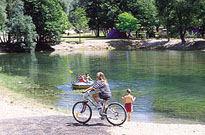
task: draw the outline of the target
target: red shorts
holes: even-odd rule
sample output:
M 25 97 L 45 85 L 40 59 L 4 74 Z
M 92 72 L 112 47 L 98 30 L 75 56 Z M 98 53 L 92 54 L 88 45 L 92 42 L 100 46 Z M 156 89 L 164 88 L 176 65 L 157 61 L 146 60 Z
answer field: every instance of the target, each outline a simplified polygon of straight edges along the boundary
M 132 112 L 133 110 L 132 103 L 126 103 L 125 106 L 126 111 L 128 112 Z

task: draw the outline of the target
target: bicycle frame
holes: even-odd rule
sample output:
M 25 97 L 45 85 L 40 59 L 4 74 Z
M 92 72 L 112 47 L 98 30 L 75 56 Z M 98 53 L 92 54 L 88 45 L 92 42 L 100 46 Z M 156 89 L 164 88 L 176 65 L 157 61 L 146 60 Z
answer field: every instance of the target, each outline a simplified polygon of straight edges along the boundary
M 85 102 L 90 102 L 97 110 L 97 104 L 95 103 L 94 102 L 90 97 L 90 92 L 85 92 L 89 94 L 85 97 L 85 95 L 83 95 L 83 97 L 85 100 Z M 103 101 L 103 108 L 105 112 L 104 106 L 105 106 L 104 102 Z
M 101 110 L 99 110 L 101 120 L 103 120 L 105 117 L 109 123 L 113 125 L 119 125 L 123 124 L 126 120 L 127 118 L 127 114 L 125 109 L 121 104 L 117 102 L 113 102 L 108 104 L 107 102 L 103 102 L 103 109 Z M 97 102 L 96 104 L 95 102 L 90 95 L 92 94 L 89 92 L 87 92 L 83 94 L 83 99 L 85 100 L 82 100 L 74 104 L 72 111 L 74 119 L 79 122 L 82 123 L 86 123 L 91 119 L 92 115 L 92 104 L 95 108 L 99 109 L 98 106 Z M 82 118 L 84 117 L 83 114 L 85 112 L 90 112 L 89 114 L 85 113 L 85 119 L 86 118 L 88 118 L 84 121 L 81 121 L 84 119 L 78 119 L 79 116 L 77 115 L 81 115 L 80 118 Z M 76 105 L 83 105 L 81 109 L 80 107 L 80 110 L 75 112 L 75 109 Z M 111 120 L 116 120 L 118 121 L 113 121 Z M 87 103 L 90 102 L 90 105 Z M 87 108 L 89 109 L 86 109 Z

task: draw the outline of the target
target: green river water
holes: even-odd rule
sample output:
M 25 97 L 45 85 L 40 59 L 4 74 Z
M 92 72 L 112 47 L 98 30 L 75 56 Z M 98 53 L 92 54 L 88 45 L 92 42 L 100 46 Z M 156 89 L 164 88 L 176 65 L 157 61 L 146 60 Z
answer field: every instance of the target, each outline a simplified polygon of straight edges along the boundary
M 62 109 L 70 110 L 75 102 L 81 99 L 80 92 L 77 90 L 72 90 L 71 82 L 75 79 L 75 75 L 68 72 L 70 69 L 77 74 L 82 74 L 89 73 L 94 80 L 97 72 L 100 71 L 104 72 L 107 78 L 112 91 L 112 96 L 111 101 L 117 101 L 122 103 L 121 99 L 126 93 L 126 89 L 128 88 L 132 89 L 132 94 L 137 97 L 136 101 L 134 103 L 134 111 L 132 116 L 133 120 L 148 122 L 176 123 L 181 122 L 187 122 L 192 123 L 205 121 L 205 52 L 193 51 L 81 51 L 83 52 L 67 54 L 62 56 L 45 53 L 36 53 L 35 55 L 25 54 L 8 54 L 0 55 L 0 63 L 1 73 L 5 73 L 8 75 L 26 76 L 32 79 L 35 83 L 40 85 L 42 87 L 32 92 L 28 90 L 26 93 L 40 102 L 50 104 Z

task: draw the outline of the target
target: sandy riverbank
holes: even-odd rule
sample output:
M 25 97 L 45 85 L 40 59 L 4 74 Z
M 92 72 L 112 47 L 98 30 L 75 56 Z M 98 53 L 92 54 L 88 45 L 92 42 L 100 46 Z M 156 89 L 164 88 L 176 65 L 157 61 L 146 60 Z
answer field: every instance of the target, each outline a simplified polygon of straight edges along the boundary
M 132 122 L 128 122 L 124 124 L 123 127 L 115 127 L 111 129 L 109 129 L 111 134 L 114 135 L 204 135 L 205 133 L 205 125 L 201 125 L 193 124 L 194 125 L 188 124 L 164 124 L 148 123 Z
M 195 124 L 163 124 L 151 123 L 131 122 L 127 122 L 123 125 L 119 127 L 110 126 L 110 124 L 105 121 L 101 121 L 97 119 L 88 123 L 88 125 L 78 125 L 72 118 L 69 114 L 48 108 L 49 107 L 34 102 L 32 99 L 28 99 L 19 94 L 13 92 L 5 88 L 1 87 L 0 88 L 0 124 L 2 119 L 5 124 L 5 120 L 9 122 L 11 126 L 13 120 L 18 120 L 21 124 L 21 118 L 23 122 L 27 118 L 28 118 L 27 122 L 31 125 L 38 123 L 42 123 L 42 118 L 47 119 L 51 121 L 51 123 L 57 124 L 62 127 L 61 121 L 59 121 L 59 118 L 65 121 L 65 117 L 69 121 L 73 132 L 73 130 L 79 131 L 81 130 L 92 130 L 95 126 L 101 128 L 107 132 L 105 134 L 118 135 L 205 135 L 205 125 Z M 69 132 L 69 127 L 64 125 L 62 133 L 56 133 L 58 135 Z M 32 129 L 28 131 L 30 132 L 36 128 L 30 126 L 28 127 Z M 11 133 L 4 130 L 3 129 L 2 133 Z M 15 134 L 25 134 L 20 131 Z M 52 124 L 47 125 L 52 129 Z M 55 124 L 55 129 L 60 129 Z M 44 132 L 42 127 L 40 132 Z M 35 119 L 34 123 L 32 123 L 34 117 Z M 104 134 L 104 133 L 100 132 L 99 134 Z M 99 133 L 94 132 L 96 135 Z M 21 125 L 24 127 L 27 125 Z M 53 130 L 52 133 L 55 133 Z M 58 121 L 57 123 L 54 121 Z M 1 126 L 0 131 L 1 133 Z M 22 123 L 25 124 L 25 122 Z M 15 124 L 12 125 L 15 126 Z
M 185 44 L 182 44 L 181 41 L 182 40 L 176 39 L 168 41 L 166 40 L 168 39 L 164 39 L 156 40 L 158 39 L 140 40 L 116 40 L 118 39 L 112 40 L 107 40 L 87 40 L 84 42 L 80 44 L 79 44 L 72 42 L 63 42 L 60 44 L 51 47 L 55 50 L 56 53 L 61 52 L 59 53 L 71 52 L 77 50 L 115 50 L 113 49 L 122 50 L 137 50 L 141 49 L 152 50 L 204 50 L 205 48 L 205 40 L 203 39 L 191 39 L 187 40 Z
M 16 118 L 29 117 L 40 116 L 59 115 L 69 115 L 67 114 L 56 110 L 52 107 L 51 107 L 37 103 L 33 99 L 29 99 L 25 97 L 24 96 L 11 91 L 6 88 L 0 86 L 0 115 L 0 119 L 7 119 Z

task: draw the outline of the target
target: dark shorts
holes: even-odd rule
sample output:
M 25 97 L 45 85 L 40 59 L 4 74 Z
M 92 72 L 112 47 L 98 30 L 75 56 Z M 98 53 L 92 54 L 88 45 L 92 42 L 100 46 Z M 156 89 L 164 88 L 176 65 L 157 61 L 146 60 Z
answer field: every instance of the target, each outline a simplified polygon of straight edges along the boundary
M 99 97 L 104 100 L 109 100 L 110 98 L 110 97 L 103 95 L 100 93 L 99 92 Z
M 133 108 L 132 103 L 126 103 L 125 106 L 126 111 L 128 112 L 132 112 L 133 110 Z

